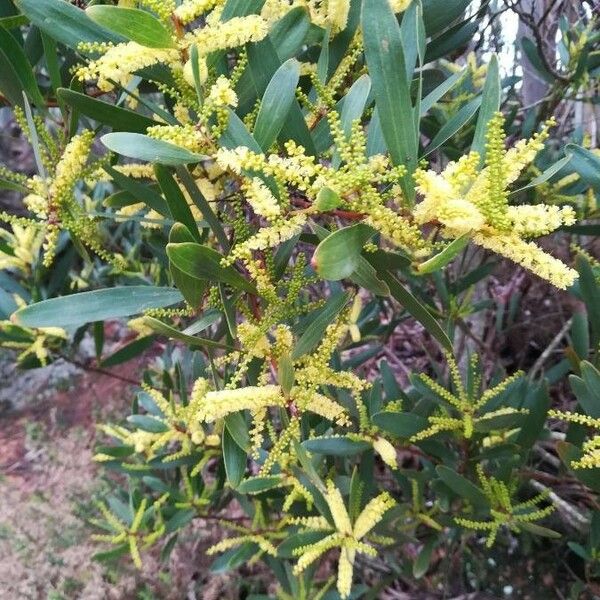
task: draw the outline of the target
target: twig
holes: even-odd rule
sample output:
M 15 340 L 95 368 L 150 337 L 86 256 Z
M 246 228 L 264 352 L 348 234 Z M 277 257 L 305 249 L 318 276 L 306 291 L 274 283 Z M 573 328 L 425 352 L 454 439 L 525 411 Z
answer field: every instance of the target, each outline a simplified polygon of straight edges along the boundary
M 585 531 L 589 525 L 589 520 L 574 507 L 555 493 L 548 487 L 536 480 L 531 480 L 530 482 L 532 486 L 537 490 L 548 494 L 548 498 L 556 507 L 558 511 L 562 513 L 566 521 L 573 527 L 579 531 Z
M 574 319 L 571 317 L 563 326 L 537 360 L 529 373 L 528 380 L 533 381 L 537 373 L 543 366 L 545 362 L 558 345 L 569 330 Z

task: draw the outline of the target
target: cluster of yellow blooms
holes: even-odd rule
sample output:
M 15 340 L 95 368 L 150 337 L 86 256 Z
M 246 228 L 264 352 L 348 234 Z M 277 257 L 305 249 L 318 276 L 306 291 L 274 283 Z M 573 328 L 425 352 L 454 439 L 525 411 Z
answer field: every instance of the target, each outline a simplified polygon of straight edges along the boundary
M 490 505 L 490 520 L 478 521 L 463 517 L 455 518 L 455 522 L 463 527 L 479 531 L 487 532 L 486 546 L 491 547 L 494 543 L 498 533 L 503 526 L 512 531 L 518 532 L 527 528 L 530 523 L 543 519 L 554 511 L 555 507 L 551 504 L 544 508 L 540 508 L 537 506 L 549 496 L 547 491 L 541 493 L 526 501 L 514 505 L 511 499 L 514 486 L 510 487 L 505 483 L 494 478 L 486 476 L 481 465 L 477 465 L 477 471 L 482 490 Z
M 324 305 L 324 299 L 312 300 L 307 288 L 317 280 L 303 252 L 290 253 L 283 271 L 276 269 L 278 247 L 316 226 L 310 219 L 334 215 L 367 225 L 378 234 L 364 249 L 396 248 L 417 263 L 459 238 L 469 238 L 475 244 L 509 259 L 564 290 L 574 283 L 578 273 L 530 241 L 575 223 L 575 210 L 553 204 L 509 205 L 509 190 L 544 146 L 548 128 L 506 150 L 503 115 L 495 114 L 488 124 L 485 157 L 473 152 L 437 171 L 423 165 L 413 173 L 416 202 L 406 192 L 407 169 L 383 154 L 370 155 L 363 118 L 343 119 L 339 100 L 350 80 L 371 86 L 363 72 L 361 31 L 357 31 L 338 67 L 325 84 L 316 64 L 303 63 L 296 99 L 309 132 L 327 124 L 328 147 L 317 153 L 293 140 L 268 148 L 223 143 L 232 110 L 244 104 L 244 85 L 238 85 L 249 64 L 244 45 L 265 40 L 275 22 L 294 8 L 303 7 L 314 25 L 327 29 L 327 39 L 345 30 L 350 16 L 350 0 L 266 0 L 260 13 L 224 19 L 225 0 L 120 0 L 119 6 L 148 8 L 169 32 L 171 44 L 163 48 L 146 47 L 136 42 L 85 44 L 81 48 L 98 56 L 75 72 L 80 81 L 95 81 L 102 92 L 128 88 L 137 73 L 160 64 L 167 67 L 175 84 L 153 83 L 173 102 L 172 121 L 153 114 L 157 124 L 147 129 L 147 136 L 208 157 L 188 170 L 208 208 L 195 206 L 180 169 L 174 176 L 194 221 L 208 220 L 213 207 L 226 228 L 221 265 L 230 274 L 235 261 L 258 293 L 241 296 L 234 288 L 209 282 L 208 305 L 223 310 L 235 348 L 223 355 L 210 356 L 214 380 L 196 376 L 191 393 L 171 394 L 144 386 L 143 414 L 132 415 L 125 426 L 100 426 L 101 431 L 127 447 L 126 468 L 147 474 L 158 461 L 177 467 L 183 491 L 175 506 L 192 509 L 202 516 L 212 489 L 195 489 L 192 482 L 222 451 L 231 421 L 249 419 L 242 450 L 252 459 L 252 472 L 241 485 L 284 489 L 276 506 L 282 517 L 267 524 L 265 500 L 254 498 L 251 527 L 223 522 L 234 534 L 211 547 L 210 555 L 250 542 L 273 558 L 291 526 L 315 541 L 295 549 L 294 575 L 300 575 L 332 548 L 340 551 L 336 588 L 343 599 L 350 595 L 357 554 L 376 555 L 373 545 L 393 542 L 372 532 L 396 503 L 386 491 L 361 506 L 351 492 L 349 508 L 343 498 L 344 482 L 311 477 L 301 454 L 303 440 L 366 442 L 388 468 L 398 469 L 397 447 L 373 421 L 365 396 L 372 384 L 350 371 L 338 369 L 336 352 L 348 342 L 360 342 L 358 297 L 352 309 L 341 308 L 307 352 L 296 355 L 300 334 L 288 323 Z M 121 259 L 103 248 L 94 222 L 82 208 L 77 186 L 83 179 L 89 186 L 112 179 L 102 168 L 110 158 L 90 161 L 94 132 L 84 131 L 63 145 L 47 139 L 49 150 L 41 159 L 44 173 L 15 182 L 29 191 L 24 203 L 39 221 L 10 218 L 22 254 L 0 255 L 0 266 L 29 271 L 43 243 L 46 266 L 51 262 L 61 228 L 67 230 L 102 257 L 115 263 Z M 421 374 L 419 394 L 433 396 L 440 406 L 407 441 L 415 444 L 445 431 L 469 443 L 478 431 L 495 431 L 494 422 L 512 423 L 528 411 L 516 407 L 488 408 L 521 375 L 520 371 L 484 392 L 480 375 L 465 383 L 454 358 L 447 354 L 451 390 Z M 486 533 L 490 546 L 503 526 L 515 532 L 546 516 L 553 508 L 537 508 L 544 495 L 512 505 L 513 488 L 478 468 L 479 481 L 491 508 L 487 519 L 456 518 L 457 525 Z M 140 502 L 127 523 L 116 518 L 105 506 L 99 507 L 111 531 L 97 539 L 128 546 L 136 566 L 141 564 L 139 545 L 151 545 L 167 530 L 160 510 L 171 491 L 149 506 L 146 500 Z M 48 345 L 65 339 L 63 330 L 39 330 L 22 350 L 44 362 Z M 419 498 L 417 482 L 413 482 L 412 519 L 433 529 L 442 528 Z M 152 165 L 132 163 L 112 167 L 127 178 L 157 181 Z M 584 444 L 584 455 L 574 466 L 584 468 L 600 464 L 600 435 Z M 320 516 L 291 517 L 287 514 L 296 502 L 319 508 Z M 115 213 L 124 219 L 148 208 L 141 196 Z M 251 134 L 261 104 L 250 104 L 241 120 Z M 482 84 L 485 71 L 470 55 L 468 62 L 476 88 Z M 554 412 L 557 417 L 600 428 L 600 420 Z M 215 68 L 214 56 L 226 57 L 232 69 L 228 77 Z M 406 10 L 412 0 L 388 0 L 395 14 Z M 165 226 L 165 216 L 151 209 L 144 220 Z M 94 457 L 101 462 L 113 462 L 117 457 L 105 448 Z M 226 309 L 229 300 L 240 314 L 231 319 Z M 152 333 L 144 321 L 137 321 L 144 333 Z M 392 413 L 400 401 L 385 406 Z
M 433 223 L 438 224 L 444 237 L 454 239 L 468 234 L 476 244 L 508 258 L 546 279 L 558 288 L 565 289 L 573 283 L 578 273 L 524 238 L 546 235 L 563 225 L 572 225 L 575 221 L 575 211 L 570 207 L 560 208 L 546 205 L 528 206 L 508 206 L 508 186 L 516 180 L 523 169 L 532 162 L 547 136 L 546 129 L 528 141 L 522 140 L 509 150 L 504 150 L 503 116 L 498 112 L 489 122 L 487 136 L 486 167 L 479 170 L 480 157 L 476 153 L 472 153 L 448 165 L 441 174 L 431 171 L 418 170 L 415 175 L 418 191 L 423 195 L 423 201 L 418 204 L 414 212 L 415 221 L 420 224 Z
M 577 460 L 571 461 L 570 466 L 575 469 L 595 469 L 600 467 L 600 434 L 596 434 L 584 442 L 582 446 L 583 455 Z M 600 419 L 591 417 L 580 413 L 576 413 L 553 410 L 550 410 L 549 416 L 569 422 L 600 430 Z
M 323 494 L 329 508 L 333 524 L 323 517 L 309 517 L 299 518 L 294 521 L 305 531 L 323 532 L 328 534 L 317 542 L 298 548 L 294 553 L 300 557 L 293 571 L 297 574 L 301 573 L 324 554 L 335 547 L 340 549 L 337 586 L 341 598 L 347 598 L 351 590 L 354 565 L 356 554 L 360 553 L 376 557 L 376 551 L 369 543 L 365 542 L 373 528 L 380 522 L 387 511 L 394 506 L 395 502 L 386 491 L 370 501 L 356 518 L 353 523 L 343 500 L 341 493 L 332 481 L 328 481 L 326 489 Z M 389 543 L 393 540 L 373 536 L 379 542 Z
M 77 197 L 77 187 L 80 181 L 85 179 L 98 169 L 98 162 L 88 165 L 92 144 L 96 135 L 91 131 L 85 131 L 71 138 L 63 148 L 47 132 L 44 123 L 36 119 L 33 124 L 36 131 L 32 131 L 22 112 L 16 109 L 15 114 L 22 128 L 38 152 L 41 172 L 20 182 L 22 187 L 28 190 L 23 202 L 36 219 L 14 217 L 5 213 L 0 213 L 0 221 L 6 221 L 17 227 L 44 231 L 44 266 L 51 266 L 61 230 L 65 230 L 108 262 L 120 267 L 124 264 L 121 257 L 105 250 L 95 221 L 87 213 L 83 204 Z M 38 136 L 43 137 L 45 145 L 38 144 Z M 31 241 L 39 239 L 35 234 L 30 233 Z
M 428 417 L 429 427 L 417 433 L 411 437 L 411 441 L 416 442 L 427 438 L 444 431 L 454 432 L 468 440 L 473 436 L 474 428 L 485 425 L 498 417 L 516 416 L 527 413 L 527 410 L 505 407 L 496 410 L 486 411 L 486 406 L 495 398 L 505 391 L 510 385 L 523 376 L 523 372 L 517 372 L 492 388 L 488 389 L 478 398 L 473 398 L 474 393 L 478 395 L 479 379 L 473 387 L 473 393 L 469 394 L 466 389 L 461 377 L 458 365 L 452 356 L 448 354 L 446 356 L 455 393 L 451 392 L 442 386 L 427 375 L 422 374 L 417 377 L 425 387 L 429 389 L 433 396 L 442 399 L 450 408 L 450 414 L 433 415 Z M 473 355 L 471 366 L 473 370 L 478 360 L 477 356 Z M 450 416 L 457 412 L 459 416 Z

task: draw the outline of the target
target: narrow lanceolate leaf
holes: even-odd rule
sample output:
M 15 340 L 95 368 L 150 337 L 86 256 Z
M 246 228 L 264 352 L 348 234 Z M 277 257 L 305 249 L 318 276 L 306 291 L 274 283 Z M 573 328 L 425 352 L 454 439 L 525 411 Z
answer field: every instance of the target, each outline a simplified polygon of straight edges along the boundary
M 236 442 L 226 427 L 222 435 L 222 445 L 223 457 L 227 479 L 230 485 L 235 488 L 241 483 L 246 469 L 247 454 Z
M 581 297 L 585 303 L 589 318 L 591 329 L 591 347 L 595 349 L 600 341 L 600 286 L 597 281 L 593 270 L 589 262 L 582 256 L 578 256 L 576 260 L 577 269 L 579 273 L 579 290 Z
M 179 291 L 173 288 L 146 286 L 125 286 L 86 292 L 47 300 L 22 308 L 13 314 L 12 319 L 17 324 L 29 327 L 70 327 L 82 325 L 86 323 L 129 316 L 143 312 L 149 309 L 166 307 L 181 302 L 183 299 Z
M 428 260 L 418 265 L 416 269 L 419 274 L 428 274 L 439 270 L 448 264 L 452 260 L 468 245 L 470 238 L 470 234 L 468 233 L 454 240 L 442 251 Z
M 350 276 L 358 266 L 358 262 L 363 246 L 375 233 L 373 229 L 364 224 L 358 224 L 335 231 L 319 244 L 314 254 L 311 262 L 313 267 L 321 277 L 330 280 L 339 280 Z
M 416 320 L 420 322 L 427 331 L 448 351 L 452 352 L 452 343 L 449 338 L 438 322 L 425 306 L 396 279 L 390 272 L 385 273 L 380 273 L 381 278 L 388 284 L 392 295 Z
M 343 436 L 332 436 L 328 437 L 320 437 L 304 441 L 302 444 L 307 451 L 312 453 L 336 456 L 348 456 L 358 454 L 370 448 L 371 444 L 362 440 L 356 440 Z
M 566 149 L 567 154 L 572 155 L 572 160 L 571 165 L 579 174 L 583 180 L 597 191 L 600 191 L 600 157 L 589 150 L 575 144 L 567 144 Z
M 24 51 L 15 38 L 5 29 L 0 26 L 0 88 L 4 88 L 5 80 L 11 77 L 12 85 L 5 92 L 11 92 L 12 97 L 14 88 L 14 98 L 10 98 L 13 104 L 22 105 L 22 98 L 21 94 L 24 90 L 30 101 L 38 107 L 42 107 L 46 104 L 40 92 L 31 66 Z
M 449 77 L 441 84 L 433 90 L 422 100 L 420 110 L 420 115 L 423 116 L 447 93 L 452 89 L 462 80 L 466 73 L 466 69 L 463 70 L 456 73 Z
M 292 360 L 296 360 L 305 354 L 311 352 L 319 343 L 322 339 L 328 325 L 333 322 L 349 301 L 350 297 L 348 293 L 334 295 L 330 298 L 325 305 L 311 321 L 309 325 L 296 344 L 291 355 Z
M 405 190 L 411 199 L 414 195 L 411 175 L 417 166 L 417 135 L 414 125 L 413 112 L 399 26 L 396 18 L 388 2 L 377 0 L 363 0 L 362 23 L 365 53 L 384 137 L 394 164 L 406 165 L 408 173 L 403 180 Z
M 437 473 L 445 484 L 460 497 L 465 499 L 475 506 L 488 506 L 487 498 L 481 489 L 466 478 L 446 466 L 441 465 L 436 468 Z
M 425 23 L 425 28 L 428 36 L 432 36 L 443 30 L 455 20 L 462 15 L 472 0 L 422 0 L 423 10 L 423 15 Z
M 170 214 L 174 220 L 185 225 L 196 241 L 200 243 L 201 239 L 198 228 L 186 199 L 177 183 L 168 168 L 161 165 L 155 165 L 154 169 L 156 178 L 167 203 Z
M 207 246 L 193 243 L 167 244 L 167 254 L 169 258 L 178 269 L 197 279 L 225 283 L 239 289 L 252 293 L 256 293 L 256 288 L 231 266 L 222 267 L 221 262 L 224 257 L 218 252 Z
M 135 133 L 118 132 L 104 135 L 101 140 L 108 149 L 127 157 L 150 162 L 173 166 L 197 163 L 208 158 L 165 141 L 153 139 L 146 135 Z
M 552 165 L 538 176 L 532 180 L 529 184 L 512 192 L 514 194 L 537 186 L 549 180 L 571 161 L 572 155 L 567 155 Z
M 124 41 L 123 37 L 114 34 L 105 28 L 93 22 L 82 10 L 63 0 L 15 0 L 15 4 L 24 15 L 30 20 L 32 24 L 57 41 L 73 49 L 77 49 L 80 43 L 97 42 L 117 42 Z
M 479 153 L 480 157 L 480 162 L 483 163 L 485 156 L 486 135 L 488 123 L 492 117 L 500 108 L 501 92 L 501 86 L 497 55 L 493 54 L 488 65 L 487 74 L 482 96 L 480 109 L 471 150 Z
M 131 8 L 103 5 L 95 5 L 87 8 L 85 12 L 94 22 L 124 37 L 141 45 L 152 48 L 173 48 L 175 44 L 169 31 L 159 20 L 147 11 Z
M 103 124 L 109 125 L 113 131 L 122 131 L 129 132 L 144 133 L 148 127 L 159 124 L 155 121 L 137 112 L 117 106 L 66 88 L 58 88 L 57 93 L 58 99 L 68 105 L 75 109 L 80 113 Z
M 401 438 L 409 438 L 428 426 L 428 421 L 423 417 L 414 413 L 404 412 L 383 411 L 373 415 L 372 420 L 373 424 L 390 433 Z
M 295 59 L 289 59 L 276 71 L 268 85 L 263 96 L 253 133 L 254 137 L 263 151 L 267 151 L 277 138 L 286 120 L 292 104 L 295 98 L 295 93 L 300 74 L 300 63 Z
M 477 97 L 465 105 L 452 117 L 443 125 L 424 152 L 423 156 L 427 156 L 433 152 L 464 127 L 473 117 L 481 103 L 481 98 Z
M 165 337 L 183 342 L 188 346 L 194 348 L 230 348 L 226 345 L 209 339 L 196 337 L 182 332 L 163 322 L 153 317 L 146 316 L 144 319 L 144 324 L 157 334 Z
M 261 147 L 246 127 L 243 121 L 230 109 L 228 111 L 228 126 L 220 138 L 219 142 L 224 148 L 233 149 L 239 146 L 244 146 L 256 153 L 262 153 Z

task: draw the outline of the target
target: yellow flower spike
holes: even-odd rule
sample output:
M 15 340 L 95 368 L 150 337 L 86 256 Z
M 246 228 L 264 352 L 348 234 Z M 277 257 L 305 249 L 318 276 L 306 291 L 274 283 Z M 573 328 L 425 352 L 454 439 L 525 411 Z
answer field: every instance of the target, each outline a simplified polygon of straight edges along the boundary
M 258 42 L 265 38 L 268 32 L 268 22 L 258 15 L 249 15 L 242 17 L 234 17 L 225 22 L 211 23 L 204 27 L 196 29 L 184 36 L 181 44 L 185 49 L 195 43 L 204 56 L 215 51 L 238 47 L 251 42 Z
M 97 87 L 106 93 L 113 90 L 116 83 L 124 88 L 129 84 L 134 72 L 160 63 L 172 66 L 180 62 L 180 57 L 177 49 L 165 49 L 149 48 L 134 42 L 128 42 L 109 47 L 100 58 L 92 61 L 87 66 L 81 66 L 76 72 L 76 77 L 81 81 L 97 80 Z
M 329 535 L 317 542 L 295 550 L 294 554 L 300 558 L 292 571 L 297 575 L 303 571 L 311 564 L 326 552 L 336 547 L 340 547 L 340 556 L 338 570 L 338 591 L 343 599 L 349 596 L 352 584 L 354 563 L 357 552 L 376 557 L 376 551 L 372 546 L 361 541 L 380 522 L 384 514 L 396 503 L 386 491 L 370 501 L 357 518 L 353 527 L 339 488 L 329 479 L 324 496 L 334 521 L 334 529 L 323 517 L 305 517 L 295 519 L 291 522 L 301 525 L 306 531 L 333 531 Z
M 396 450 L 392 444 L 389 441 L 382 437 L 377 437 L 373 443 L 374 450 L 378 453 L 381 458 L 387 465 L 393 469 L 397 469 L 398 467 L 397 463 Z
M 281 215 L 281 209 L 277 200 L 263 182 L 263 181 L 254 176 L 250 181 L 244 184 L 243 189 L 246 195 L 247 200 L 256 214 L 271 220 L 275 219 Z
M 433 223 L 441 227 L 441 234 L 453 240 L 467 234 L 477 244 L 509 259 L 545 279 L 560 289 L 565 289 L 574 283 L 578 273 L 525 239 L 548 234 L 563 225 L 572 225 L 575 221 L 575 214 L 572 208 L 545 205 L 508 207 L 508 185 L 516 180 L 523 168 L 532 162 L 548 136 L 547 127 L 528 141 L 522 140 L 506 152 L 504 148 L 505 136 L 503 129 L 504 117 L 498 112 L 488 123 L 486 154 L 486 166 L 481 170 L 477 169 L 479 159 L 475 153 L 462 157 L 459 161 L 450 163 L 441 174 L 420 169 L 415 173 L 416 189 L 424 198 L 415 208 L 413 214 L 416 222 L 420 224 Z
M 346 598 L 350 595 L 353 578 L 353 570 L 356 553 L 355 549 L 346 547 L 342 547 L 340 555 L 338 569 L 337 589 L 342 598 Z
M 275 385 L 269 385 L 261 387 L 248 387 L 231 390 L 212 391 L 205 394 L 199 412 L 199 418 L 204 421 L 211 422 L 224 417 L 232 413 L 247 410 L 255 411 L 270 406 L 285 406 L 286 400 L 279 386 Z
M 327 483 L 327 490 L 325 494 L 325 499 L 331 512 L 336 528 L 341 534 L 352 535 L 352 525 L 346 508 L 339 490 L 330 479 Z
M 174 17 L 183 25 L 190 23 L 206 12 L 213 9 L 218 5 L 223 4 L 223 0 L 185 0 L 173 12 Z
M 539 508 L 538 504 L 547 499 L 548 493 L 544 492 L 525 502 L 513 504 L 511 497 L 517 489 L 514 482 L 509 485 L 493 477 L 486 477 L 482 467 L 478 464 L 476 468 L 481 487 L 490 505 L 490 520 L 479 521 L 457 516 L 454 520 L 456 524 L 464 528 L 487 533 L 486 546 L 491 547 L 494 543 L 501 528 L 505 527 L 514 532 L 520 532 L 522 523 L 530 523 L 544 518 L 553 512 L 555 508 L 552 504 L 544 508 Z
M 527 409 L 518 409 L 511 407 L 504 407 L 491 411 L 486 411 L 486 405 L 505 390 L 511 384 L 524 375 L 518 371 L 495 386 L 479 394 L 480 375 L 475 369 L 480 369 L 478 358 L 472 357 L 470 361 L 470 367 L 476 383 L 473 387 L 472 391 L 468 394 L 463 383 L 457 363 L 450 354 L 446 354 L 450 373 L 455 392 L 448 390 L 425 374 L 418 375 L 418 379 L 435 395 L 442 399 L 448 404 L 449 408 L 441 407 L 439 412 L 428 417 L 428 427 L 413 435 L 410 439 L 413 442 L 421 441 L 442 432 L 453 432 L 467 439 L 471 439 L 478 424 L 485 424 L 486 420 L 492 419 L 497 416 L 527 414 Z

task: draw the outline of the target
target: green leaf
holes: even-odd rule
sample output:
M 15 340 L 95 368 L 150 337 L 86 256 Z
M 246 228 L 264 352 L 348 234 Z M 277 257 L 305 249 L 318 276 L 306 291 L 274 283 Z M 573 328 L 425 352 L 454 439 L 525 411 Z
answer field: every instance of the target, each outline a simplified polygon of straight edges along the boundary
M 423 10 L 423 15 L 428 36 L 432 36 L 444 29 L 464 13 L 472 0 L 422 0 Z
M 600 373 L 589 361 L 582 361 L 581 366 L 582 378 L 575 375 L 570 375 L 569 380 L 572 389 L 575 394 L 580 405 L 586 414 L 594 418 L 600 418 Z
M 241 119 L 229 108 L 228 115 L 228 127 L 222 135 L 219 142 L 222 146 L 229 149 L 233 149 L 239 146 L 244 146 L 256 153 L 261 154 L 262 150 L 256 139 L 252 136 Z
M 501 91 L 501 86 L 497 55 L 493 54 L 488 65 L 487 73 L 481 100 L 481 105 L 471 148 L 471 150 L 479 153 L 481 164 L 485 159 L 485 152 L 486 136 L 488 123 L 492 117 L 500 109 Z
M 349 301 L 350 297 L 349 293 L 331 295 L 324 307 L 318 310 L 316 316 L 313 312 L 313 317 L 309 325 L 294 347 L 291 357 L 294 361 L 313 350 L 322 340 L 323 336 L 328 325 L 333 322 Z
M 209 225 L 216 237 L 223 251 L 227 252 L 229 249 L 229 242 L 226 234 L 220 221 L 217 217 L 209 203 L 203 195 L 187 167 L 179 166 L 176 170 L 178 176 L 194 203 L 199 209 L 202 214 L 204 219 Z
M 162 196 L 158 193 L 154 187 L 143 183 L 131 177 L 128 177 L 115 169 L 107 165 L 104 168 L 111 177 L 114 183 L 120 187 L 132 196 L 135 202 L 142 202 L 165 217 L 170 217 L 170 212 L 166 203 Z M 112 202 L 107 205 L 112 205 Z
M 242 480 L 246 470 L 247 455 L 245 451 L 237 444 L 227 428 L 224 428 L 222 436 L 222 445 L 223 457 L 227 479 L 229 483 L 234 489 L 238 487 Z
M 285 394 L 289 394 L 295 382 L 295 373 L 292 361 L 288 354 L 283 354 L 278 361 L 278 382 Z
M 463 70 L 456 73 L 451 76 L 433 90 L 422 100 L 421 104 L 420 115 L 423 116 L 447 93 L 454 88 L 457 84 L 461 82 L 466 73 L 466 69 Z
M 402 179 L 404 191 L 410 201 L 414 196 L 414 185 L 411 177 L 417 165 L 417 133 L 414 126 L 413 112 L 399 26 L 396 18 L 388 2 L 377 0 L 363 0 L 362 25 L 366 59 L 372 81 L 373 90 L 381 124 L 383 135 L 394 164 L 403 164 L 407 169 L 407 175 Z
M 141 133 L 145 133 L 148 127 L 156 125 L 158 123 L 150 118 L 128 109 L 117 106 L 66 88 L 59 88 L 57 91 L 57 98 L 75 109 L 82 114 L 95 120 L 103 124 L 109 125 L 114 131 L 120 131 Z
M 372 415 L 372 422 L 381 429 L 401 438 L 409 438 L 428 426 L 428 421 L 423 417 L 414 413 L 402 412 L 383 411 Z
M 153 167 L 157 181 L 162 191 L 168 206 L 170 214 L 174 220 L 184 225 L 191 234 L 195 241 L 201 243 L 201 237 L 197 225 L 187 201 L 182 192 L 180 187 L 176 181 L 168 168 L 157 164 Z
M 140 337 L 123 347 L 101 361 L 101 366 L 105 368 L 109 368 L 126 362 L 139 355 L 151 347 L 154 340 L 153 336 L 148 336 Z
M 597 298 L 600 298 L 600 286 L 597 281 L 589 262 L 580 254 L 576 260 L 576 264 L 579 275 L 579 292 L 586 306 L 591 329 L 591 347 L 596 348 L 600 341 L 600 303 Z
M 172 48 L 176 47 L 170 31 L 155 17 L 147 11 L 131 8 L 103 5 L 95 5 L 87 8 L 85 12 L 94 22 L 122 36 L 143 46 L 151 48 Z
M 378 276 L 377 270 L 373 267 L 365 257 L 361 255 L 358 258 L 357 266 L 349 278 L 354 283 L 378 296 L 390 296 L 390 290 L 386 283 L 381 280 Z
M 172 339 L 180 341 L 192 348 L 215 348 L 226 349 L 231 348 L 226 344 L 220 343 L 213 340 L 193 336 L 178 330 L 154 317 L 144 316 L 144 324 L 151 328 L 157 334 Z
M 311 25 L 309 15 L 305 7 L 298 6 L 288 11 L 281 19 L 274 23 L 269 33 L 269 37 L 273 45 L 276 49 L 280 60 L 284 61 L 295 56 L 301 48 L 308 33 Z
M 415 579 L 419 579 L 425 575 L 429 568 L 431 561 L 432 554 L 437 542 L 437 538 L 433 538 L 424 544 L 413 564 L 413 575 Z
M 276 140 L 286 120 L 293 102 L 300 75 L 300 64 L 297 60 L 292 58 L 281 65 L 274 74 L 265 91 L 262 99 L 253 132 L 254 137 L 265 153 Z
M 467 233 L 452 241 L 446 248 L 436 255 L 424 262 L 419 264 L 416 268 L 417 272 L 421 275 L 432 273 L 441 269 L 457 256 L 468 244 L 470 239 L 470 234 Z
M 536 44 L 530 39 L 524 36 L 520 41 L 521 48 L 530 63 L 541 77 L 543 79 L 548 83 L 553 84 L 555 79 L 551 72 L 545 66 L 541 58 Z
M 186 301 L 191 307 L 196 308 L 200 306 L 208 285 L 200 282 L 195 278 L 185 273 L 179 269 L 169 260 L 170 271 L 174 282 L 176 286 L 181 292 Z M 195 239 L 186 227 L 180 223 L 175 223 L 171 229 L 169 236 L 169 243 L 175 244 L 178 243 L 194 243 Z
M 252 293 L 256 293 L 256 289 L 252 283 L 248 281 L 232 266 L 222 267 L 221 262 L 224 257 L 218 252 L 210 247 L 193 243 L 167 244 L 167 255 L 176 267 L 185 273 L 197 279 L 225 283 L 239 289 Z
M 334 191 L 328 187 L 323 187 L 318 192 L 314 206 L 318 211 L 323 212 L 334 210 L 341 204 L 342 200 L 340 196 Z
M 445 484 L 455 493 L 460 497 L 465 499 L 475 506 L 482 507 L 487 507 L 489 503 L 485 495 L 481 489 L 466 478 L 446 466 L 441 465 L 436 468 L 437 473 Z
M 550 407 L 551 401 L 546 385 L 539 385 L 528 392 L 523 407 L 529 411 L 514 442 L 522 448 L 530 448 L 539 438 L 545 426 L 548 411 Z
M 519 527 L 524 530 L 539 536 L 546 537 L 554 539 L 561 539 L 562 535 L 554 530 L 541 526 L 536 523 L 524 521 L 519 523 Z
M 480 20 L 469 20 L 459 23 L 439 36 L 428 46 L 425 58 L 425 64 L 443 57 L 453 54 L 459 49 L 468 45 L 481 26 Z
M 13 96 L 16 91 L 16 97 L 10 97 L 12 103 L 22 106 L 23 102 L 20 90 L 24 90 L 31 102 L 40 108 L 45 108 L 45 102 L 40 92 L 30 63 L 22 47 L 8 30 L 0 26 L 0 89 Z M 8 78 L 12 78 L 12 82 L 8 89 L 4 90 L 4 85 Z
M 41 30 L 55 40 L 71 48 L 76 50 L 80 43 L 98 42 L 103 43 L 111 42 L 118 43 L 125 39 L 115 35 L 108 30 L 94 23 L 82 10 L 63 0 L 15 0 L 15 4 L 23 14 L 27 16 L 30 21 Z
M 163 433 L 169 431 L 168 425 L 163 421 L 157 418 L 147 415 L 137 415 L 131 415 L 127 417 L 127 421 L 135 427 L 151 433 Z
M 154 163 L 159 163 L 170 166 L 176 166 L 199 162 L 208 158 L 165 141 L 153 139 L 146 135 L 124 132 L 104 134 L 101 139 L 102 143 L 110 150 L 127 157 Z
M 464 127 L 473 117 L 480 105 L 482 100 L 481 97 L 477 97 L 465 105 L 442 126 L 432 140 L 423 153 L 423 157 L 427 156 L 433 152 Z
M 175 288 L 146 286 L 123 286 L 80 293 L 47 300 L 22 308 L 12 315 L 12 321 L 22 326 L 33 327 L 69 327 L 78 326 L 91 322 L 119 318 L 141 313 L 149 309 L 166 307 L 180 302 L 184 299 Z
M 250 452 L 250 441 L 247 422 L 242 412 L 236 412 L 226 416 L 224 420 L 226 428 L 239 447 L 246 452 Z
M 375 233 L 373 229 L 365 224 L 360 223 L 352 226 L 340 229 L 331 234 L 318 245 L 312 259 L 311 264 L 318 274 L 325 279 L 336 281 L 348 277 L 356 270 L 361 252 L 364 245 Z
M 348 437 L 338 436 L 315 438 L 302 442 L 302 446 L 309 452 L 319 454 L 338 456 L 351 456 L 362 452 L 370 448 L 372 445 L 365 441 L 354 440 Z
M 165 533 L 171 533 L 180 529 L 181 529 L 191 522 L 197 515 L 197 509 L 179 509 L 165 524 Z
M 248 64 L 257 95 L 261 96 L 265 91 L 270 81 L 280 66 L 280 62 L 275 48 L 268 37 L 261 41 L 247 46 Z M 291 101 L 287 117 L 283 124 L 279 137 L 281 141 L 293 140 L 304 147 L 308 154 L 312 155 L 316 153 L 313 140 L 298 102 L 295 98 Z
M 529 184 L 511 192 L 511 195 L 537 186 L 547 181 L 561 170 L 565 166 L 571 161 L 571 154 L 559 160 L 531 181 Z
M 452 342 L 446 333 L 437 321 L 424 305 L 403 286 L 390 272 L 380 274 L 381 279 L 386 282 L 390 289 L 392 295 L 416 320 L 422 324 L 425 328 L 440 344 L 447 351 L 452 352 Z
M 279 475 L 274 476 L 258 476 L 247 479 L 241 482 L 237 489 L 240 494 L 258 494 L 277 487 L 281 484 L 283 478 Z
M 579 174 L 584 181 L 598 192 L 600 192 L 600 158 L 594 153 L 587 149 L 575 144 L 567 144 L 565 149 L 567 154 L 572 156 L 572 166 Z
M 485 414 L 475 421 L 474 429 L 479 432 L 487 432 L 503 430 L 506 431 L 522 425 L 525 421 L 526 415 L 522 413 L 516 413 L 496 415 L 491 414 L 488 418 Z

